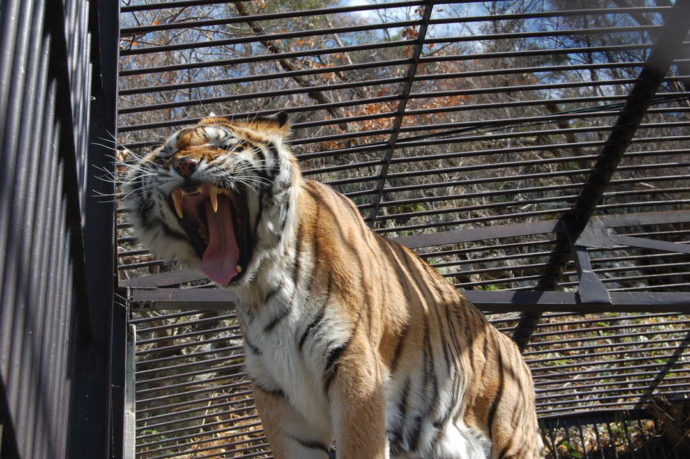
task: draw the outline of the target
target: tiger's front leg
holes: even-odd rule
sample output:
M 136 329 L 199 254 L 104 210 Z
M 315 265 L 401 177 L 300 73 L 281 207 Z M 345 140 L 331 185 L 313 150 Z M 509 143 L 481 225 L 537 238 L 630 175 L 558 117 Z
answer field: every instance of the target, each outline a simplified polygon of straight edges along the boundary
M 358 344 L 351 342 L 347 349 L 334 365 L 331 372 L 327 371 L 325 377 L 326 390 L 329 400 L 336 440 L 337 459 L 383 459 L 389 457 L 385 415 L 385 398 L 382 379 L 378 357 L 369 349 L 367 344 Z
M 255 385 L 252 388 L 255 403 L 260 415 L 264 430 L 273 454 L 276 459 L 328 459 L 330 455 L 330 441 L 317 437 L 301 415 L 291 406 L 281 392 L 265 391 Z

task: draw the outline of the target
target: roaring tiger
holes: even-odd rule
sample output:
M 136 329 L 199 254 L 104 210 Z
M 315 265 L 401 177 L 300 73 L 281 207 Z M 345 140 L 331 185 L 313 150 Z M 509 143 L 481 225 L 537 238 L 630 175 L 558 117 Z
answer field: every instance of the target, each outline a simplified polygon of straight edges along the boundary
M 536 415 L 533 385 L 530 372 L 514 343 L 490 325 L 481 313 L 438 273 L 408 249 L 369 230 L 351 200 L 321 183 L 304 179 L 285 141 L 290 128 L 284 113 L 242 121 L 213 116 L 202 120 L 194 127 L 182 129 L 132 167 L 125 186 L 126 201 L 141 239 L 157 254 L 197 268 L 217 284 L 234 289 L 241 301 L 237 306 L 243 332 L 247 369 L 253 384 L 253 394 L 273 453 L 278 458 L 329 458 L 334 444 L 338 459 L 399 458 L 534 458 L 543 456 Z

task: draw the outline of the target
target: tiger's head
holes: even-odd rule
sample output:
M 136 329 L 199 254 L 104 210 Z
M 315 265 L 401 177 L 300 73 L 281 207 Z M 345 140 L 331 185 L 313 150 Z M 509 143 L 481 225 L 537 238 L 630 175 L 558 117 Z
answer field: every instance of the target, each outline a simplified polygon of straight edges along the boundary
M 199 269 L 212 280 L 223 285 L 239 285 L 250 282 L 264 259 L 280 250 L 285 238 L 295 224 L 295 209 L 301 176 L 295 159 L 284 143 L 289 131 L 286 114 L 280 113 L 273 116 L 240 121 L 214 116 L 203 119 L 194 127 L 179 130 L 130 169 L 123 188 L 125 204 L 131 213 L 135 229 L 143 243 L 160 257 L 176 260 L 187 267 Z

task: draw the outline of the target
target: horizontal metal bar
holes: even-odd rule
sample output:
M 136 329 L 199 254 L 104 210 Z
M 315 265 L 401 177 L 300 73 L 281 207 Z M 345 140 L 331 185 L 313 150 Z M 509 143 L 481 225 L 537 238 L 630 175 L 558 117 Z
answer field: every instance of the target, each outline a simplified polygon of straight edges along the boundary
M 373 97 L 341 102 L 337 102 L 296 107 L 287 107 L 283 110 L 287 113 L 309 112 L 334 108 L 347 107 L 351 107 L 361 105 L 390 102 L 399 100 L 402 96 L 396 95 Z M 143 130 L 164 128 L 167 127 L 180 127 L 194 124 L 200 120 L 200 118 L 191 118 L 183 120 L 164 121 L 152 123 L 148 123 L 137 125 L 128 125 L 118 126 L 118 132 L 120 133 Z M 220 117 L 224 114 L 218 114 Z
M 577 382 L 598 381 L 605 379 L 617 379 L 634 378 L 646 376 L 658 375 L 659 364 L 649 364 L 641 366 L 645 368 L 651 368 L 653 371 L 647 371 L 628 373 L 621 373 L 603 376 L 599 374 L 595 376 L 581 377 L 578 374 Z M 543 378 L 550 375 L 543 375 L 539 378 L 535 378 L 535 387 L 541 387 L 549 385 L 557 385 L 558 387 L 562 387 L 567 384 L 572 384 L 574 380 L 570 377 L 562 379 L 544 380 Z M 671 368 L 668 373 L 686 372 L 686 370 L 679 368 Z M 601 373 L 601 370 L 593 370 L 589 373 Z M 562 377 L 564 375 L 557 375 Z M 544 390 L 549 390 L 545 388 Z
M 426 2 L 417 0 L 418 1 L 403 1 L 380 4 L 363 4 L 352 6 L 345 6 L 326 8 L 319 8 L 304 10 L 298 10 L 276 13 L 258 14 L 243 16 L 235 16 L 221 19 L 182 21 L 164 24 L 160 24 L 123 28 L 120 31 L 121 36 L 146 34 L 155 31 L 168 30 L 180 28 L 196 28 L 259 21 L 265 21 L 283 19 L 294 19 L 333 14 L 359 12 L 374 10 L 381 10 L 422 5 Z
M 538 187 L 513 188 L 500 190 L 494 190 L 482 192 L 451 195 L 432 196 L 388 201 L 383 201 L 380 207 L 389 207 L 420 203 L 425 204 L 441 201 L 464 200 L 494 196 L 507 196 L 513 194 L 527 195 L 532 193 L 561 190 L 579 189 L 584 183 L 576 183 L 571 184 L 553 185 Z M 690 191 L 690 188 L 657 188 L 653 189 L 617 191 L 604 192 L 604 197 L 614 197 L 641 194 L 677 193 Z M 515 201 L 523 205 L 535 203 L 536 199 L 527 199 L 520 201 Z M 358 205 L 358 208 L 363 209 L 368 208 L 368 204 Z M 569 196 L 561 196 L 560 198 L 564 199 L 569 198 Z M 386 215 L 381 217 L 376 219 L 385 219 Z M 555 201 L 556 197 L 550 199 Z
M 341 89 L 347 89 L 363 87 L 386 86 L 405 82 L 405 77 L 392 77 L 387 78 L 344 83 L 339 83 L 301 87 L 269 91 L 237 94 L 227 96 L 202 99 L 197 99 L 160 103 L 152 105 L 147 105 L 128 107 L 122 107 L 118 110 L 121 115 L 159 110 L 192 106 L 202 106 L 217 103 L 224 103 L 245 100 L 251 100 L 312 92 L 313 91 L 335 91 Z M 118 127 L 120 131 L 124 130 Z
M 612 305 L 594 304 L 580 304 L 576 292 L 504 291 L 479 291 L 475 290 L 462 293 L 480 309 L 501 312 L 528 311 L 564 311 L 577 313 L 594 312 L 682 312 L 686 313 L 690 311 L 690 294 L 681 292 L 636 293 L 616 292 L 611 292 Z
M 146 376 L 152 374 L 159 374 L 176 370 L 182 370 L 195 367 L 195 366 L 206 365 L 232 361 L 245 358 L 243 354 L 233 354 L 215 358 L 201 360 L 162 367 L 157 367 L 146 370 L 137 370 L 136 373 L 137 378 L 141 378 L 142 383 L 151 381 L 143 378 Z M 206 369 L 207 371 L 212 372 L 222 371 L 228 367 L 211 367 Z M 189 376 L 188 374 L 176 372 L 174 376 L 183 377 Z M 179 357 L 178 360 L 188 360 L 187 354 L 183 357 Z
M 482 274 L 498 272 L 500 273 L 505 272 L 510 272 L 539 269 L 542 270 L 551 266 L 546 263 L 530 263 L 519 265 L 503 266 L 488 268 L 483 268 L 460 270 L 449 272 L 445 272 L 441 275 L 445 277 L 450 277 L 454 278 L 458 276 L 464 276 L 474 274 Z M 520 280 L 520 278 L 515 277 L 510 281 L 515 281 Z M 449 267 L 454 265 L 445 265 Z M 431 266 L 437 267 L 437 265 L 433 265 Z
M 162 260 L 149 260 L 151 261 L 146 261 L 127 264 L 121 264 L 117 266 L 118 271 L 121 271 L 134 269 L 138 269 L 146 267 L 156 266 L 163 265 L 165 262 Z
M 628 292 L 647 291 L 652 292 L 659 289 L 664 289 L 666 290 L 671 289 L 677 291 L 683 291 L 687 292 L 690 291 L 690 282 L 682 282 L 684 283 L 663 284 L 634 287 L 608 288 L 610 292 Z
M 547 48 L 540 49 L 499 51 L 480 53 L 473 53 L 449 55 L 439 55 L 423 56 L 420 60 L 421 63 L 445 62 L 455 62 L 483 60 L 499 59 L 514 60 L 518 58 L 525 57 L 532 58 L 545 56 L 577 54 L 576 55 L 627 51 L 652 49 L 653 43 L 641 43 L 619 44 L 611 45 L 579 47 Z
M 507 39 L 514 40 L 533 38 L 571 36 L 575 35 L 580 36 L 597 35 L 607 33 L 634 33 L 639 35 L 639 32 L 649 32 L 654 33 L 663 27 L 659 25 L 641 25 L 637 26 L 599 27 L 594 27 L 583 29 L 570 29 L 541 31 L 502 33 L 476 34 L 471 34 L 460 36 L 430 38 L 425 40 L 425 44 L 454 43 L 477 41 L 486 41 L 493 42 L 497 40 L 503 40 Z
M 580 303 L 575 292 L 506 291 L 465 291 L 464 295 L 482 310 L 510 312 L 519 311 L 571 311 L 576 313 L 589 312 L 647 312 L 651 311 L 666 312 L 690 312 L 690 296 L 686 293 L 661 292 L 657 293 L 611 293 L 612 305 Z M 186 290 L 172 289 L 152 289 L 148 290 L 135 290 L 131 300 L 136 303 L 149 303 L 152 307 L 164 309 L 182 309 L 186 307 L 217 309 L 225 309 L 233 306 L 226 291 L 218 289 L 205 290 L 203 296 L 197 295 L 191 300 Z
M 584 333 L 593 333 L 604 332 L 610 330 L 649 328 L 653 328 L 674 325 L 686 325 L 690 324 L 690 320 L 680 320 L 682 321 L 662 322 L 654 322 L 653 325 L 627 324 L 623 324 L 615 325 L 607 324 L 604 326 L 586 328 L 574 329 L 567 330 L 567 335 L 576 335 Z M 564 334 L 563 330 L 555 330 L 557 331 L 539 332 L 532 333 L 532 338 L 538 338 L 552 336 L 561 336 Z M 598 336 L 595 338 L 599 339 L 603 336 Z M 564 357 L 562 358 L 566 359 L 569 357 Z M 602 335 L 605 337 L 609 335 Z
M 142 287 L 161 287 L 175 285 L 207 279 L 207 277 L 198 271 L 189 269 L 183 270 L 171 271 L 120 281 L 119 285 L 122 287 L 129 287 L 133 288 Z M 145 319 L 134 319 L 141 323 L 144 321 L 159 320 L 156 318 L 149 318 Z
M 189 426 L 189 427 L 167 430 L 163 432 L 153 434 L 149 434 L 139 435 L 137 439 L 140 440 L 151 438 L 164 435 L 171 435 L 191 430 L 199 430 L 199 425 Z M 240 422 L 249 420 L 258 419 L 258 415 L 252 415 L 233 419 L 233 422 Z M 227 420 L 212 422 L 203 424 L 205 428 L 221 425 L 227 424 Z M 195 434 L 198 436 L 198 433 Z
M 604 396 L 581 400 L 579 399 L 561 400 L 555 403 L 540 403 L 538 400 L 536 404 L 537 408 L 549 406 L 555 404 L 561 406 L 566 405 L 581 404 L 593 402 L 616 400 L 625 399 L 634 399 L 638 400 L 645 394 L 636 394 L 626 395 L 621 394 L 613 396 Z M 673 392 L 675 393 L 680 394 L 686 394 L 690 393 L 690 390 L 686 390 L 684 391 Z M 658 388 L 664 388 L 661 384 Z M 577 393 L 572 395 L 577 396 Z
M 490 262 L 496 262 L 519 259 L 527 259 L 543 257 L 547 257 L 551 255 L 551 251 L 541 251 L 543 252 L 522 253 L 499 256 L 471 259 L 456 260 L 447 262 L 429 263 L 432 267 L 437 269 L 441 267 L 450 267 L 471 264 L 469 265 L 480 264 Z M 487 268 L 493 270 L 512 269 L 524 267 L 526 265 L 519 265 L 518 266 L 491 268 Z M 465 273 L 474 273 L 479 272 L 472 269 L 467 269 L 456 272 L 454 275 Z M 496 246 L 496 249 L 502 249 L 504 246 Z M 542 263 L 537 266 L 543 267 Z M 536 266 L 538 265 L 528 265 L 531 266 Z
M 204 379 L 203 381 L 194 381 L 175 384 L 170 384 L 164 387 L 159 387 L 140 389 L 137 390 L 137 396 L 163 391 L 174 391 L 177 389 L 182 389 L 190 387 L 199 386 L 200 384 L 207 385 L 215 382 L 240 379 L 248 377 L 247 372 L 243 373 L 239 373 Z
M 556 241 L 549 239 L 543 239 L 545 240 L 529 241 L 523 241 L 515 243 L 503 243 L 495 245 L 472 245 L 468 247 L 445 250 L 423 253 L 417 251 L 417 255 L 424 259 L 431 257 L 441 257 L 451 255 L 467 254 L 473 252 L 490 252 L 498 250 L 505 250 L 515 248 L 523 248 L 535 246 L 550 246 Z M 539 256 L 540 251 L 524 254 L 527 256 Z M 482 262 L 491 260 L 493 258 L 479 258 L 478 260 Z M 469 262 L 473 259 L 463 260 Z
M 243 354 L 236 352 L 245 349 L 243 344 L 239 344 L 235 346 L 229 346 L 197 352 L 191 354 L 177 355 L 172 355 L 167 357 L 153 358 L 136 362 L 137 374 L 150 371 L 142 368 L 149 368 L 153 371 L 157 371 L 157 368 L 168 368 L 166 367 L 153 367 L 156 365 L 172 362 L 182 359 L 191 358 L 197 358 L 210 355 L 221 354 L 232 356 L 237 355 L 239 356 Z M 226 359 L 229 357 L 221 357 Z
M 617 348 L 638 345 L 652 345 L 676 343 L 683 340 L 685 338 L 679 337 L 660 340 L 653 340 L 641 342 L 610 343 L 608 344 L 593 344 L 585 346 L 563 347 L 558 348 L 558 352 L 567 355 L 574 352 L 586 352 L 594 349 L 609 348 Z M 551 348 L 525 352 L 522 355 L 530 362 L 539 362 L 548 360 L 548 358 L 538 357 L 547 354 L 551 354 L 555 351 Z M 597 355 L 604 355 L 608 353 L 597 351 Z M 621 351 L 612 351 L 611 354 L 614 354 Z M 652 324 L 646 325 L 650 327 L 655 326 Z M 649 317 L 656 317 L 656 315 L 650 315 Z M 556 359 L 562 358 L 564 357 L 556 357 Z M 540 324 L 538 329 L 542 327 Z M 555 326 L 558 324 L 552 324 Z M 630 319 L 622 319 L 626 320 Z
M 463 186 L 475 182 L 474 180 L 470 181 L 466 180 L 455 180 L 453 181 L 436 182 L 425 184 L 390 186 L 384 189 L 386 193 L 390 193 L 419 190 L 425 190 L 443 187 Z M 690 175 L 668 175 L 666 176 L 658 176 L 638 178 L 627 178 L 610 180 L 612 185 L 621 185 L 635 183 L 639 183 L 640 181 L 651 182 L 663 181 L 684 180 L 690 179 Z M 349 192 L 345 195 L 351 198 L 363 196 L 374 193 L 376 190 L 369 190 Z M 522 174 L 527 179 L 532 178 L 534 174 Z M 512 178 L 511 177 L 503 177 L 506 181 Z M 330 182 L 334 183 L 335 181 Z
M 219 315 L 215 315 L 211 317 L 202 318 L 197 320 L 179 323 L 148 327 L 149 328 L 142 327 L 138 330 L 138 334 L 149 333 L 155 331 L 166 330 L 174 328 L 179 328 L 187 326 L 196 326 L 210 323 L 236 319 L 238 314 L 232 312 L 231 314 Z M 183 336 L 178 335 L 176 336 L 172 336 L 168 339 L 176 339 Z M 217 329 L 214 329 L 215 332 Z
M 634 83 L 638 80 L 627 78 L 580 82 L 549 83 L 547 84 L 517 85 L 488 87 L 457 90 L 436 91 L 431 94 L 424 92 L 419 92 L 411 93 L 409 97 L 412 99 L 423 99 L 456 96 L 482 95 L 507 92 L 522 91 L 533 91 L 555 89 L 576 88 L 585 87 L 589 88 L 603 86 L 620 86 L 629 85 Z M 664 81 L 684 81 L 688 76 L 669 76 Z M 677 108 L 676 111 L 683 111 L 683 108 Z M 618 115 L 617 111 L 611 116 Z
M 389 213 L 385 215 L 378 215 L 372 220 L 381 221 L 404 218 L 415 218 L 433 215 L 442 215 L 450 213 L 462 213 L 475 210 L 490 209 L 500 209 L 505 207 L 528 206 L 532 206 L 545 203 L 563 202 L 570 204 L 578 195 L 566 195 L 564 196 L 552 196 L 540 198 L 532 198 L 528 200 L 518 200 L 497 202 L 489 204 L 483 204 L 455 207 L 446 207 L 438 209 L 393 213 Z M 373 219 L 365 219 L 365 221 L 370 221 Z
M 398 40 L 396 41 L 386 41 L 361 45 L 354 45 L 332 48 L 326 48 L 303 50 L 291 52 L 260 54 L 235 58 L 215 60 L 206 60 L 188 63 L 151 67 L 128 69 L 121 70 L 119 74 L 121 78 L 131 76 L 156 73 L 181 71 L 202 68 L 228 66 L 267 61 L 277 61 L 283 59 L 295 59 L 329 54 L 342 53 L 353 53 L 363 51 L 373 51 L 391 48 L 404 47 L 412 45 L 408 40 Z
M 645 337 L 655 335 L 663 335 L 688 333 L 689 329 L 682 329 L 680 330 L 657 330 L 617 335 L 586 336 L 582 337 L 562 339 L 555 342 L 551 341 L 531 342 L 529 347 L 534 347 L 557 344 L 568 344 L 581 342 L 586 343 L 595 341 L 612 340 L 639 337 Z M 609 363 L 625 363 L 626 359 L 617 360 L 590 362 L 582 362 L 584 363 L 562 365 L 551 367 L 547 366 L 541 367 L 532 367 L 532 371 L 550 371 L 556 369 L 572 368 L 582 366 L 603 365 Z M 642 360 L 647 359 L 647 357 L 638 357 Z M 672 357 L 671 353 L 666 357 Z M 661 358 L 665 356 L 655 356 Z M 557 351 L 556 347 L 554 350 Z
M 614 356 L 632 354 L 649 354 L 654 352 L 669 351 L 674 349 L 670 347 L 642 348 L 637 347 L 630 349 L 623 349 L 628 346 L 644 344 L 636 341 L 635 343 L 620 343 L 616 346 L 606 346 L 609 347 L 616 347 L 617 350 L 606 352 L 597 351 L 595 354 L 590 353 L 574 354 L 569 355 L 561 348 L 556 349 L 558 354 L 563 354 L 555 357 L 545 358 L 539 358 L 527 361 L 529 363 L 538 364 L 546 362 L 563 361 L 570 361 L 584 359 L 591 359 L 594 357 L 598 358 L 608 356 Z M 679 338 L 676 340 L 662 340 L 669 343 L 674 342 L 683 341 L 684 338 Z M 585 352 L 572 347 L 570 352 Z M 549 350 L 551 354 L 555 353 L 553 348 Z M 567 387 L 565 387 L 557 390 L 567 390 Z M 588 346 L 588 348 L 595 348 L 598 346 Z M 631 361 L 636 357 L 630 357 Z M 623 348 L 619 350 L 618 348 Z
M 119 8 L 121 13 L 132 13 L 140 11 L 144 11 L 164 9 L 181 8 L 227 3 L 227 0 L 173 0 L 164 2 L 145 4 L 127 5 L 123 5 Z
M 681 272 L 675 271 L 676 272 L 660 273 L 653 273 L 636 275 L 632 275 L 620 277 L 616 277 L 602 278 L 601 281 L 605 283 L 610 283 L 632 281 L 646 280 L 651 279 L 656 279 L 668 277 L 690 276 L 690 271 L 685 271 Z M 577 282 L 562 282 L 558 284 L 561 286 L 568 286 L 577 285 Z M 635 268 L 630 269 L 635 271 Z M 690 282 L 687 284 L 690 285 Z M 687 267 L 687 263 L 685 266 Z
M 170 394 L 153 397 L 145 399 L 140 398 L 136 400 L 137 407 L 145 404 L 158 403 L 164 400 L 187 397 L 197 395 L 204 393 L 228 390 L 236 390 L 240 387 L 249 387 L 250 383 L 247 379 L 243 381 L 235 382 L 223 385 L 208 385 L 201 389 L 183 392 L 177 392 Z
M 222 412 L 206 413 L 202 415 L 187 417 L 189 418 L 182 418 L 169 421 L 139 426 L 135 429 L 139 432 L 147 430 L 159 430 L 166 427 L 178 424 L 183 424 L 203 420 L 210 418 L 219 418 L 223 416 L 231 416 L 238 413 L 256 412 L 255 406 L 251 405 L 252 406 L 228 410 Z M 244 419 L 253 419 L 259 415 L 254 414 L 250 417 Z M 251 403 L 254 400 L 248 399 L 247 401 Z M 240 420 L 243 418 L 241 417 L 235 419 Z
M 553 418 L 561 417 L 565 415 L 570 416 L 578 416 L 582 414 L 589 414 L 593 408 L 600 410 L 611 408 L 620 413 L 634 409 L 636 404 L 632 402 L 628 402 L 626 403 L 623 402 L 619 403 L 596 403 L 596 405 L 590 405 L 577 407 L 542 409 L 538 409 L 538 418 L 549 418 L 550 415 Z
M 222 354 L 235 355 L 232 353 L 243 349 L 243 345 L 241 344 L 234 346 L 230 346 L 212 349 L 188 354 L 184 354 L 184 357 L 177 355 L 159 358 L 152 358 L 136 362 L 136 369 L 144 368 L 163 363 L 166 363 L 184 358 L 197 358 L 204 356 L 218 354 Z M 147 370 L 136 370 L 139 371 L 149 371 Z
M 229 394 L 219 395 L 215 395 L 208 397 L 180 402 L 161 405 L 157 405 L 146 408 L 138 408 L 136 412 L 140 415 L 145 415 L 149 413 L 157 411 L 174 412 L 178 409 L 183 407 L 204 404 L 205 407 L 215 403 L 229 398 L 247 396 L 252 394 L 252 389 L 241 391 L 234 391 Z
M 570 209 L 567 207 L 560 207 L 551 209 L 522 212 L 517 212 L 509 214 L 500 214 L 488 216 L 476 217 L 471 217 L 453 220 L 431 222 L 406 225 L 386 227 L 375 229 L 377 233 L 381 234 L 393 232 L 405 232 L 414 230 L 447 227 L 457 227 L 461 225 L 467 225 L 473 223 L 477 223 L 496 222 L 502 220 L 533 219 L 533 217 L 538 217 L 558 215 L 563 215 Z
M 610 8 L 572 9 L 567 9 L 551 11 L 534 11 L 514 13 L 501 13 L 449 18 L 457 23 L 478 22 L 491 22 L 509 20 L 519 20 L 566 17 L 579 16 L 622 15 L 626 15 L 636 13 L 663 13 L 671 8 L 667 6 L 643 7 L 623 7 L 618 6 Z M 445 24 L 449 20 L 445 19 L 430 19 L 429 24 Z M 449 2 L 440 2 L 443 3 L 451 3 Z
M 451 79 L 472 78 L 487 76 L 492 76 L 516 74 L 533 74 L 545 72 L 559 72 L 564 71 L 573 72 L 581 70 L 588 70 L 643 67 L 644 62 L 638 61 L 631 61 L 629 62 L 609 62 L 590 64 L 552 65 L 547 65 L 527 67 L 513 67 L 499 68 L 488 70 L 470 70 L 462 72 L 454 72 L 430 74 L 429 73 L 419 74 L 415 76 L 415 81 L 422 81 Z
M 137 444 L 137 449 L 145 449 L 153 446 L 180 441 L 198 438 L 199 434 L 194 432 L 193 434 L 189 434 L 147 443 L 142 442 Z M 204 430 L 204 435 L 215 436 L 222 433 L 233 432 L 237 430 L 237 426 L 231 426 L 233 427 L 211 430 Z M 242 429 L 250 429 L 254 427 L 258 427 L 262 425 L 260 421 L 256 423 L 242 424 Z M 235 434 L 229 435 L 229 437 L 235 437 L 245 435 L 246 431 L 242 431 Z M 260 433 L 264 431 L 260 429 L 254 432 Z
M 264 41 L 284 40 L 296 38 L 310 37 L 326 35 L 370 31 L 411 27 L 417 26 L 421 24 L 420 20 L 408 21 L 394 21 L 385 23 L 367 24 L 352 26 L 336 27 L 324 29 L 315 29 L 257 35 L 256 34 L 220 40 L 212 40 L 135 48 L 125 49 L 121 48 L 120 53 L 121 57 L 185 50 L 205 48 L 213 48 Z M 409 46 L 413 45 L 415 41 L 409 40 Z
M 622 245 L 641 248 L 678 253 L 690 254 L 690 245 L 685 243 L 670 242 L 643 238 L 618 235 L 610 235 L 611 239 L 616 243 Z
M 128 322 L 135 325 L 143 324 L 151 322 L 159 322 L 163 320 L 170 319 L 176 319 L 189 316 L 196 315 L 200 315 L 206 313 L 203 311 L 184 311 L 186 312 L 171 313 L 159 316 L 155 316 L 139 317 L 131 318 Z
M 162 448 L 155 450 L 146 450 L 147 459 L 162 459 L 175 458 L 192 454 L 197 457 L 201 454 L 208 451 L 215 451 L 219 450 L 218 444 L 204 448 L 199 448 L 198 446 L 205 443 L 223 441 L 222 448 L 226 451 L 220 454 L 225 457 L 227 454 L 227 449 L 231 449 L 233 455 L 241 454 L 243 455 L 234 457 L 246 458 L 250 456 L 241 453 L 265 447 L 266 451 L 258 454 L 267 454 L 269 449 L 269 445 L 266 437 L 257 438 L 252 438 L 231 442 L 225 442 L 226 437 L 214 437 L 193 441 L 194 449 L 189 449 L 167 454 L 160 456 L 147 456 L 153 452 L 166 451 L 167 448 Z M 237 448 L 237 446 L 247 444 L 251 445 L 241 448 Z M 245 435 L 252 434 L 254 432 L 244 432 Z M 202 457 L 214 457 L 205 455 Z M 191 445 L 184 445 L 188 447 Z
M 221 408 L 225 408 L 249 403 L 251 405 L 233 409 L 233 412 L 225 412 L 228 413 L 232 413 L 245 412 L 251 410 L 255 410 L 254 401 L 251 397 L 252 391 L 246 391 L 247 398 L 228 402 L 216 403 L 194 408 L 144 417 L 138 417 L 137 423 L 146 424 L 150 429 L 154 424 L 148 424 L 149 422 L 179 416 L 181 420 L 186 419 L 181 416 L 201 411 L 217 410 Z M 225 396 L 225 399 L 238 396 L 235 394 Z M 181 422 L 188 422 L 192 419 L 187 419 Z M 209 416 L 208 414 L 200 418 L 202 418 Z M 212 413 L 211 416 L 218 414 L 216 413 Z M 176 419 L 173 423 L 177 423 Z M 144 430 L 143 426 L 140 430 Z
M 139 356 L 147 354 L 157 353 L 161 353 L 173 351 L 181 350 L 185 348 L 199 345 L 199 342 L 192 342 L 188 343 L 185 343 L 148 349 L 137 350 L 136 354 Z M 243 337 L 238 334 L 229 336 L 213 338 L 208 338 L 203 341 L 206 344 L 217 342 L 228 341 L 234 339 L 240 339 Z M 207 289 L 210 291 L 214 291 L 214 289 Z M 168 289 L 171 290 L 179 290 L 177 289 Z
M 575 386 L 571 387 L 572 393 L 564 394 L 537 395 L 537 402 L 543 402 L 547 400 L 553 400 L 548 404 L 554 404 L 559 405 L 572 403 L 571 401 L 562 399 L 570 397 L 578 397 L 580 401 L 597 400 L 608 400 L 617 398 L 615 397 L 598 397 L 602 394 L 620 394 L 628 392 L 637 392 L 637 394 L 621 395 L 621 397 L 638 397 L 643 395 L 649 389 L 650 385 L 639 385 L 644 383 L 641 381 L 631 381 L 624 384 L 637 384 L 632 387 L 613 387 L 603 390 L 580 390 L 583 388 Z M 656 387 L 661 389 L 674 389 L 680 387 L 688 387 L 687 383 L 681 384 L 663 384 Z M 590 386 L 593 388 L 610 386 L 612 384 L 602 384 Z M 540 403 L 541 406 L 546 406 L 548 403 Z M 646 380 L 652 382 L 656 380 Z
M 139 387 L 144 387 L 148 388 L 151 384 L 181 379 L 208 374 L 221 374 L 228 373 L 229 376 L 233 376 L 236 374 L 245 374 L 241 371 L 244 369 L 244 362 L 233 364 L 211 368 L 205 368 L 201 370 L 191 371 L 164 376 L 150 378 L 146 379 L 142 378 L 137 378 L 136 385 Z M 228 357 L 227 361 L 235 361 L 239 359 L 239 355 L 237 358 Z M 155 389 L 166 389 L 159 386 Z
M 345 72 L 384 67 L 388 68 L 400 65 L 406 65 L 410 63 L 410 59 L 398 59 L 396 60 L 387 60 L 320 68 L 313 68 L 275 73 L 271 73 L 223 79 L 219 79 L 160 85 L 129 88 L 123 88 L 119 90 L 119 95 L 124 96 L 149 93 L 213 86 L 240 84 L 247 82 L 253 82 L 278 79 L 317 75 L 328 73 Z
M 218 333 L 232 331 L 236 332 L 240 330 L 239 324 L 228 327 L 217 328 L 206 330 L 201 330 L 175 335 L 144 339 L 139 340 L 137 344 L 140 345 L 145 345 L 153 343 L 174 341 L 175 340 L 201 336 L 208 334 Z

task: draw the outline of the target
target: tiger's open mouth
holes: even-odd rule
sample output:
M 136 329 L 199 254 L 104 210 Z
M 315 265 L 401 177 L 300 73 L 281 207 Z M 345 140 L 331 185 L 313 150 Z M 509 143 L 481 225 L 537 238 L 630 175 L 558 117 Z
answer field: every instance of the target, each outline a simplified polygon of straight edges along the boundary
M 250 260 L 252 248 L 248 226 L 248 211 L 244 192 L 231 192 L 207 183 L 194 188 L 184 187 L 174 190 L 170 196 L 169 203 L 179 219 L 180 224 L 187 234 L 190 242 L 201 260 L 199 269 L 212 280 L 221 284 L 226 284 L 241 277 Z

